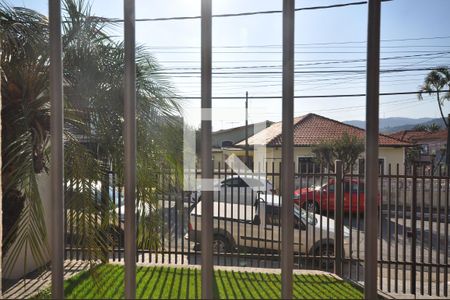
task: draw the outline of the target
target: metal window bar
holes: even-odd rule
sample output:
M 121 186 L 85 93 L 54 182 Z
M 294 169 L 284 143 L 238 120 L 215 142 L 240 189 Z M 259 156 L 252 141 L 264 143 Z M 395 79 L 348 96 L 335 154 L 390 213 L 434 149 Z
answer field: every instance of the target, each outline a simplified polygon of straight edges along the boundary
M 365 166 L 366 189 L 365 193 L 366 199 L 365 204 L 365 258 L 364 265 L 365 269 L 364 284 L 364 293 L 365 299 L 377 299 L 377 226 L 373 226 L 377 221 L 377 207 L 376 200 L 377 196 L 378 150 L 379 118 L 379 85 L 380 43 L 380 19 L 381 5 L 380 0 L 368 0 L 368 7 L 367 62 L 366 91 L 366 138 L 365 145 L 366 153 Z
M 211 83 L 212 70 L 211 66 L 212 62 L 212 0 L 202 0 L 201 3 L 201 106 L 202 110 L 201 133 L 202 140 L 201 151 L 202 179 L 213 180 L 212 158 L 211 147 Z M 213 298 L 213 254 L 212 252 L 213 234 L 212 230 L 213 226 L 213 191 L 203 191 L 201 204 L 202 206 L 201 229 L 201 253 L 202 257 L 201 272 L 202 285 L 201 292 L 201 297 L 207 299 Z
M 50 118 L 51 152 L 51 193 L 52 209 L 51 213 L 52 221 L 52 243 L 51 247 L 52 257 L 52 297 L 55 299 L 64 299 L 64 280 L 63 276 L 64 272 L 64 213 L 64 152 L 63 137 L 64 121 L 63 80 L 62 49 L 61 24 L 61 2 L 57 1 L 49 0 L 48 4 L 49 10 L 49 31 L 50 53 L 50 101 L 51 105 L 50 110 L 51 114 Z
M 285 299 L 292 299 L 293 291 L 293 248 L 294 222 L 292 197 L 294 189 L 294 174 L 293 151 L 293 118 L 294 104 L 293 100 L 294 94 L 294 41 L 295 37 L 294 33 L 295 25 L 295 0 L 283 0 L 283 22 L 283 62 L 282 85 L 283 102 L 282 105 L 282 173 L 283 177 L 282 182 L 282 200 L 281 212 L 282 216 L 281 221 L 282 232 L 281 269 L 282 290 L 281 297 Z
M 379 210 L 378 227 L 379 243 L 378 241 L 379 250 L 378 252 L 380 264 L 379 262 L 379 272 L 382 277 L 383 271 L 383 265 L 384 260 L 383 249 L 383 245 L 384 241 L 383 236 L 383 213 L 382 206 L 379 207 L 381 208 L 376 208 Z M 379 178 L 379 187 L 380 191 L 383 191 L 384 185 L 384 169 L 378 167 L 380 173 Z M 379 283 L 379 289 L 383 290 L 383 282 L 382 278 L 380 278 Z M 381 193 L 380 198 L 380 202 L 383 203 L 384 201 L 384 193 Z
M 124 96 L 124 141 L 125 149 L 124 153 L 125 181 L 125 195 L 124 199 L 125 205 L 125 253 L 124 257 L 125 261 L 125 298 L 130 299 L 136 298 L 136 229 L 136 214 L 135 210 L 136 192 L 136 77 L 135 54 L 135 0 L 124 0 L 124 43 L 125 53 L 124 57 L 125 63 Z
M 439 173 L 438 186 L 438 192 L 439 190 L 438 196 L 437 223 L 437 230 L 438 234 L 436 250 L 437 255 L 436 256 L 436 265 L 437 263 L 436 272 L 436 276 L 438 279 L 436 283 L 436 287 L 435 292 L 437 296 L 440 296 L 440 277 L 441 273 L 440 269 L 441 245 L 441 240 L 440 236 L 441 228 L 441 210 L 442 198 L 441 194 L 442 190 L 441 184 L 442 170 L 442 166 L 439 166 L 439 170 L 438 175 Z
M 399 218 L 398 214 L 399 208 L 398 204 L 399 196 L 399 179 L 400 181 L 399 174 L 400 176 L 399 169 L 399 165 L 397 162 L 396 166 L 395 191 L 395 215 L 395 227 L 394 231 L 395 237 L 395 248 L 394 252 L 395 258 L 394 256 L 395 264 L 395 271 L 394 275 L 395 279 L 394 292 L 398 293 L 399 284 L 398 281 L 399 253 Z M 405 205 L 405 202 L 403 202 L 403 205 Z

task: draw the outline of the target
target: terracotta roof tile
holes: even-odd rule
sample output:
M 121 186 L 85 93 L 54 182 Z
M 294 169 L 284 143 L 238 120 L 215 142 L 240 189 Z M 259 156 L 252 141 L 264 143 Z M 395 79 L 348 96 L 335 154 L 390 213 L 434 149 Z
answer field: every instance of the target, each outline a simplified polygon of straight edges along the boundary
M 396 138 L 403 141 L 411 143 L 419 143 L 432 140 L 437 140 L 446 141 L 447 139 L 447 130 L 442 130 L 434 132 L 423 131 L 415 130 L 406 130 L 402 131 L 396 132 L 395 133 L 388 135 L 391 137 Z
M 344 133 L 364 139 L 365 135 L 365 130 L 357 127 L 345 124 L 344 123 L 311 113 L 294 119 L 294 146 L 304 146 L 315 145 L 325 141 L 330 141 L 342 136 Z M 281 146 L 282 142 L 281 129 L 281 122 L 278 122 L 254 135 L 249 138 L 249 145 L 258 145 Z M 380 146 L 411 146 L 411 144 L 392 137 L 381 134 L 379 136 L 379 142 Z M 237 144 L 240 145 L 244 143 L 242 142 Z

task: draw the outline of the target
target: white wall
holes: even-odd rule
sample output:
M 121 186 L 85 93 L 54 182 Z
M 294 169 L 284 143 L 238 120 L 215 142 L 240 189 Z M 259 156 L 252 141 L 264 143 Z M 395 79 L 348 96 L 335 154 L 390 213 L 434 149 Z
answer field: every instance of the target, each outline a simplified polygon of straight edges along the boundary
M 35 270 L 39 267 L 43 266 L 50 261 L 50 256 L 48 253 L 45 263 L 38 264 L 32 257 L 29 246 L 28 249 L 22 249 L 22 250 L 14 267 L 8 273 L 2 274 L 3 278 L 10 279 L 15 279 L 19 278 L 28 273 Z M 39 174 L 37 178 L 38 186 L 41 199 L 43 207 L 44 216 L 46 227 L 48 239 L 47 240 L 50 244 L 51 238 L 51 219 L 50 221 L 51 215 L 50 214 L 52 207 L 51 208 L 50 189 L 50 176 L 47 174 Z M 7 252 L 6 257 L 10 254 Z

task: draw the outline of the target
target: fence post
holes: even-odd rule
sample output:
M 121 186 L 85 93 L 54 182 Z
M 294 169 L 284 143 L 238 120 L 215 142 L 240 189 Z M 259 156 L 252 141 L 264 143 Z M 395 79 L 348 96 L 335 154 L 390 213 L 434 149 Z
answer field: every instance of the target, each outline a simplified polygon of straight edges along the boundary
M 335 250 L 335 260 L 334 271 L 336 275 L 342 277 L 343 239 L 343 191 L 342 187 L 343 185 L 343 175 L 342 160 L 335 160 L 335 173 L 336 177 L 335 184 Z
M 411 294 L 416 294 L 416 244 L 417 236 L 416 238 L 417 228 L 416 220 L 417 218 L 417 166 L 413 163 L 412 192 L 411 217 L 411 274 L 410 278 L 411 284 Z

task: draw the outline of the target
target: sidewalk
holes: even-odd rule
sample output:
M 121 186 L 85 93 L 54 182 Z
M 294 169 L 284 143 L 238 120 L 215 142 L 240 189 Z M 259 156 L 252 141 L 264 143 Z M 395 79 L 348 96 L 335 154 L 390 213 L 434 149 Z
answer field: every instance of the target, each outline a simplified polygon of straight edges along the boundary
M 51 280 L 51 270 L 49 268 L 42 270 L 34 271 L 26 275 L 24 278 L 15 280 L 3 280 L 3 299 L 20 299 L 29 298 L 35 295 L 40 291 L 50 286 Z M 65 267 L 64 278 L 66 279 L 88 268 L 89 264 L 85 262 L 79 261 L 70 261 L 66 260 L 64 266 Z

